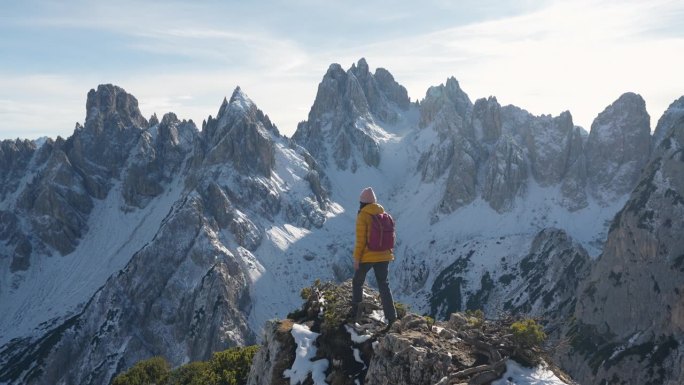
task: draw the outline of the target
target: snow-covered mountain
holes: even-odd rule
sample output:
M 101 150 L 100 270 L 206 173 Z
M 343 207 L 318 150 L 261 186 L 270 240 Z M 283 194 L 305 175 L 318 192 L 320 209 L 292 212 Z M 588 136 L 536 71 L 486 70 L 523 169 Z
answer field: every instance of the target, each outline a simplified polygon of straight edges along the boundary
M 295 239 L 320 225 L 339 208 L 324 196 L 313 160 L 306 152 L 278 134 L 277 129 L 239 88 L 223 103 L 216 118 L 208 118 L 200 134 L 192 122 L 180 121 L 171 113 L 150 125 L 138 112 L 136 99 L 110 84 L 89 93 L 86 125 L 77 128 L 72 138 L 47 142 L 39 151 L 29 142 L 3 143 L 8 147 L 33 153 L 15 190 L 6 193 L 3 203 L 3 241 L 1 382 L 21 383 L 108 383 L 115 373 L 152 354 L 164 354 L 176 363 L 203 358 L 224 347 L 253 342 L 256 327 L 247 323 L 254 314 L 270 271 L 252 254 L 266 237 L 276 239 L 275 246 L 285 247 L 288 237 Z M 8 170 L 22 165 L 10 160 Z
M 630 92 L 621 96 L 596 118 L 589 133 L 573 124 L 571 114 L 534 116 L 516 106 L 501 106 L 494 96 L 472 102 L 454 77 L 428 90 L 423 100 L 411 103 L 406 91 L 385 68 L 371 72 L 364 58 L 347 70 L 334 63 L 325 74 L 308 117 L 288 140 L 239 88 L 198 129 L 192 121 L 181 121 L 172 113 L 148 120 L 141 116 L 135 98 L 116 86 L 102 85 L 88 94 L 86 119 L 68 139 L 48 140 L 39 147 L 32 141 L 0 142 L 0 383 L 104 383 L 139 359 L 162 354 L 175 364 L 208 357 L 213 350 L 253 342 L 267 319 L 282 318 L 299 304 L 299 290 L 316 279 L 341 281 L 351 276 L 351 253 L 358 194 L 363 187 L 373 186 L 380 201 L 397 220 L 398 243 L 390 280 L 396 297 L 417 312 L 445 318 L 454 310 L 481 309 L 492 318 L 504 310 L 543 316 L 559 338 L 578 329 L 564 328 L 572 317 L 578 325 L 602 325 L 603 349 L 626 349 L 638 342 L 633 333 L 649 331 L 652 342 L 663 336 L 673 349 L 662 352 L 664 362 L 681 362 L 683 334 L 678 326 L 679 254 L 675 235 L 684 226 L 675 214 L 682 191 L 678 140 L 684 130 L 681 98 L 662 117 L 652 138 L 643 98 Z M 634 312 L 626 314 L 595 299 L 611 297 L 610 304 L 621 304 L 635 297 L 607 285 L 626 249 L 668 262 L 648 275 L 635 263 L 632 286 L 640 289 L 659 281 L 671 293 L 660 299 L 641 298 L 663 315 L 660 323 L 649 326 Z M 569 372 L 585 382 L 621 375 L 624 361 L 610 361 L 615 370 L 587 371 L 584 367 L 597 358 L 575 346 L 563 359 Z M 634 235 L 627 213 L 650 225 L 645 242 Z M 682 375 L 665 371 L 665 381 Z M 628 330 L 612 330 L 621 320 Z

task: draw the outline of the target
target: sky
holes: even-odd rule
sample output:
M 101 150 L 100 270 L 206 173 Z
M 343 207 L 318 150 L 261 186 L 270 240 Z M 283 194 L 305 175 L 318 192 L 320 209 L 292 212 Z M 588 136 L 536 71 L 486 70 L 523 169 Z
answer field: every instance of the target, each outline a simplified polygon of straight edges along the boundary
M 684 2 L 676 0 L 612 1 L 581 0 L 569 1 L 506 1 L 478 0 L 366 1 L 298 0 L 246 1 L 224 0 L 195 1 L 5 0 L 0 7 L 0 139 L 70 136 L 76 123 L 85 121 L 86 93 L 100 84 L 114 83 L 136 97 L 143 116 L 173 112 L 181 119 L 191 119 L 199 126 L 210 115 L 215 116 L 222 101 L 237 85 L 264 111 L 285 135 L 293 135 L 298 122 L 306 120 L 320 82 L 330 64 L 339 62 L 346 70 L 363 56 L 373 72 L 378 66 L 387 69 L 415 101 L 424 98 L 428 87 L 441 85 L 453 75 L 472 100 L 495 95 L 501 105 L 513 104 L 537 115 L 570 111 L 575 124 L 589 130 L 593 119 L 624 92 L 635 92 L 644 97 L 653 128 L 667 106 L 684 93 Z

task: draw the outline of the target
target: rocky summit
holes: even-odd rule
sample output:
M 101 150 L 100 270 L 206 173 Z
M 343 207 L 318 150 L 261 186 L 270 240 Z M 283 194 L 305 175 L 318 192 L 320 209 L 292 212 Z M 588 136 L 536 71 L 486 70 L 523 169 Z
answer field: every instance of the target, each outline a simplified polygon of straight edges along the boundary
M 136 98 L 117 85 L 99 85 L 85 95 L 86 115 L 68 138 L 0 141 L 0 384 L 105 384 L 140 360 L 162 355 L 173 367 L 210 358 L 215 351 L 256 343 L 264 345 L 255 362 L 252 383 L 278 383 L 287 369 L 289 383 L 353 383 L 352 379 L 398 383 L 457 383 L 519 380 L 524 367 L 541 357 L 550 369 L 559 366 L 579 384 L 682 384 L 684 361 L 683 281 L 684 111 L 682 97 L 673 102 L 653 130 L 644 99 L 633 91 L 622 94 L 598 115 L 588 130 L 574 124 L 571 112 L 536 116 L 517 106 L 500 104 L 495 95 L 472 99 L 453 76 L 414 100 L 386 68 L 372 69 L 364 58 L 346 68 L 334 63 L 324 72 L 307 118 L 288 139 L 240 86 L 232 89 L 200 126 L 171 112 L 143 118 Z M 353 274 L 351 259 L 359 192 L 372 185 L 379 202 L 396 219 L 396 242 L 389 280 L 395 299 L 413 311 L 387 330 L 371 303 L 360 320 L 345 320 L 345 283 Z M 543 356 L 521 353 L 506 334 L 517 319 L 535 319 L 547 337 Z M 293 364 L 301 347 L 311 363 Z M 310 287 L 299 313 L 301 288 Z M 333 286 L 310 286 L 317 280 Z
M 338 285 L 317 282 L 301 291 L 305 301 L 301 308 L 289 314 L 291 318 L 269 322 L 264 329 L 263 342 L 250 371 L 248 385 L 282 385 L 294 383 L 335 384 L 383 384 L 406 385 L 489 384 L 497 380 L 507 381 L 514 379 L 510 367 L 517 366 L 516 361 L 532 368 L 529 372 L 545 372 L 546 379 L 554 378 L 557 384 L 572 383 L 568 375 L 546 363 L 542 349 L 536 345 L 529 345 L 516 339 L 516 333 L 511 331 L 512 320 L 489 321 L 477 315 L 453 313 L 445 323 L 409 312 L 400 306 L 399 319 L 390 325 L 386 325 L 381 309 L 378 293 L 365 286 L 359 313 L 350 318 L 351 281 Z

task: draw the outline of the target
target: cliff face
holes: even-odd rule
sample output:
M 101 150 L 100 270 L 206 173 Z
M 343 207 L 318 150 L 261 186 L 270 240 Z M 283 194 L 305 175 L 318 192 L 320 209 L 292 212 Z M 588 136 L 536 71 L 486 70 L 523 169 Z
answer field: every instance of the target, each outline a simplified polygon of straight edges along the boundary
M 651 142 L 649 122 L 650 118 L 646 110 L 644 100 L 638 95 L 631 93 L 626 93 L 600 113 L 593 123 L 586 147 L 587 169 L 587 174 L 591 192 L 599 200 L 608 201 L 618 196 L 631 192 L 638 181 L 642 169 L 650 159 Z
M 580 287 L 573 325 L 567 333 L 572 339 L 572 346 L 565 359 L 581 381 L 586 382 L 619 378 L 631 384 L 655 383 L 662 384 L 681 384 L 684 380 L 684 306 L 681 300 L 684 283 L 684 243 L 680 232 L 684 227 L 684 158 L 681 153 L 684 146 L 684 115 L 679 112 L 679 118 L 671 120 L 671 126 L 660 128 L 666 132 L 655 149 L 652 159 L 642 173 L 640 181 L 624 208 L 615 217 L 602 254 L 594 265 L 588 278 Z

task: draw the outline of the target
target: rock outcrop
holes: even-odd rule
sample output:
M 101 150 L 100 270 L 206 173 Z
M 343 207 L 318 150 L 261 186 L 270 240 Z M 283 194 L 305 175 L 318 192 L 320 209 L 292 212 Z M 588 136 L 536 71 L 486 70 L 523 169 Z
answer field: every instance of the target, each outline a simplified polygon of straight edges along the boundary
M 36 237 L 46 245 L 56 250 L 63 255 L 67 254 L 75 249 L 80 239 L 87 231 L 87 222 L 88 216 L 93 206 L 92 198 L 88 191 L 86 178 L 73 166 L 64 149 L 69 143 L 59 139 L 54 144 L 50 155 L 45 165 L 35 178 L 28 184 L 19 197 L 18 206 L 26 213 Z
M 306 301 L 301 309 L 291 314 L 289 319 L 269 323 L 265 328 L 262 347 L 255 357 L 248 381 L 249 385 L 284 385 L 290 383 L 288 377 L 298 376 L 296 381 L 344 385 L 363 384 L 425 385 L 440 384 L 488 384 L 504 375 L 509 360 L 516 360 L 532 366 L 539 365 L 542 361 L 538 348 L 522 345 L 515 341 L 509 331 L 512 320 L 490 321 L 460 313 L 452 314 L 448 322 L 439 322 L 411 313 L 399 315 L 403 316 L 388 328 L 382 321 L 377 293 L 367 288 L 361 314 L 353 320 L 344 317 L 349 308 L 350 281 L 337 286 L 330 284 L 317 284 L 302 291 Z M 570 381 L 568 376 L 556 370 L 566 382 Z M 308 339 L 301 341 L 302 330 L 306 331 Z
M 164 191 L 164 186 L 173 180 L 180 172 L 187 155 L 192 149 L 194 142 L 198 136 L 197 130 L 192 122 L 180 121 L 172 112 L 163 116 L 161 123 L 156 124 L 143 132 L 136 146 L 132 151 L 130 163 L 123 177 L 123 195 L 127 203 L 132 206 L 143 207 L 152 199 Z
M 502 132 L 501 111 L 501 107 L 496 98 L 491 96 L 486 99 L 483 98 L 476 101 L 473 107 L 473 111 L 472 124 L 476 139 L 482 141 L 487 144 L 495 143 L 500 137 Z
M 482 198 L 489 203 L 492 208 L 498 211 L 505 211 L 510 209 L 514 203 L 515 199 L 525 193 L 527 187 L 528 175 L 528 171 L 524 151 L 512 138 L 506 136 L 498 141 L 487 159 L 485 167 L 485 176 L 482 194 Z
M 26 170 L 33 155 L 36 150 L 36 146 L 32 141 L 16 139 L 17 140 L 6 140 L 0 141 L 0 201 L 4 200 L 9 194 L 17 190 Z
M 529 252 L 507 276 L 513 279 L 511 283 L 505 286 L 507 291 L 515 294 L 511 296 L 501 293 L 491 297 L 498 298 L 508 298 L 504 301 L 503 310 L 517 314 L 526 314 L 544 319 L 555 329 L 561 324 L 573 313 L 576 303 L 576 295 L 579 285 L 589 274 L 591 266 L 591 260 L 582 246 L 573 241 L 563 230 L 549 228 L 540 232 L 533 241 Z
M 652 152 L 656 150 L 666 136 L 668 136 L 670 131 L 684 115 L 684 96 L 672 102 L 668 108 L 658 121 L 652 139 Z
M 89 195 L 99 199 L 105 198 L 112 184 L 112 178 L 118 178 L 131 150 L 137 142 L 143 130 L 148 127 L 148 122 L 139 111 L 137 99 L 119 87 L 109 84 L 98 86 L 98 90 L 91 90 L 88 94 L 86 106 L 87 113 L 84 126 L 78 126 L 68 141 L 65 149 L 72 165 L 84 176 L 85 186 Z
M 432 182 L 451 169 L 452 164 L 459 164 L 459 170 L 454 170 L 447 184 L 447 191 L 454 190 L 454 184 L 460 181 L 468 181 L 476 172 L 478 166 L 479 154 L 471 124 L 473 105 L 469 98 L 461 88 L 457 80 L 452 77 L 447 80 L 446 84 L 434 87 L 430 87 L 420 105 L 420 117 L 419 126 L 423 129 L 429 127 L 437 133 L 437 139 L 427 149 L 423 149 L 423 153 L 418 162 L 418 169 L 424 182 Z M 454 199 L 449 199 L 456 202 L 472 200 L 475 187 L 473 181 Z M 452 195 L 448 193 L 444 196 Z

